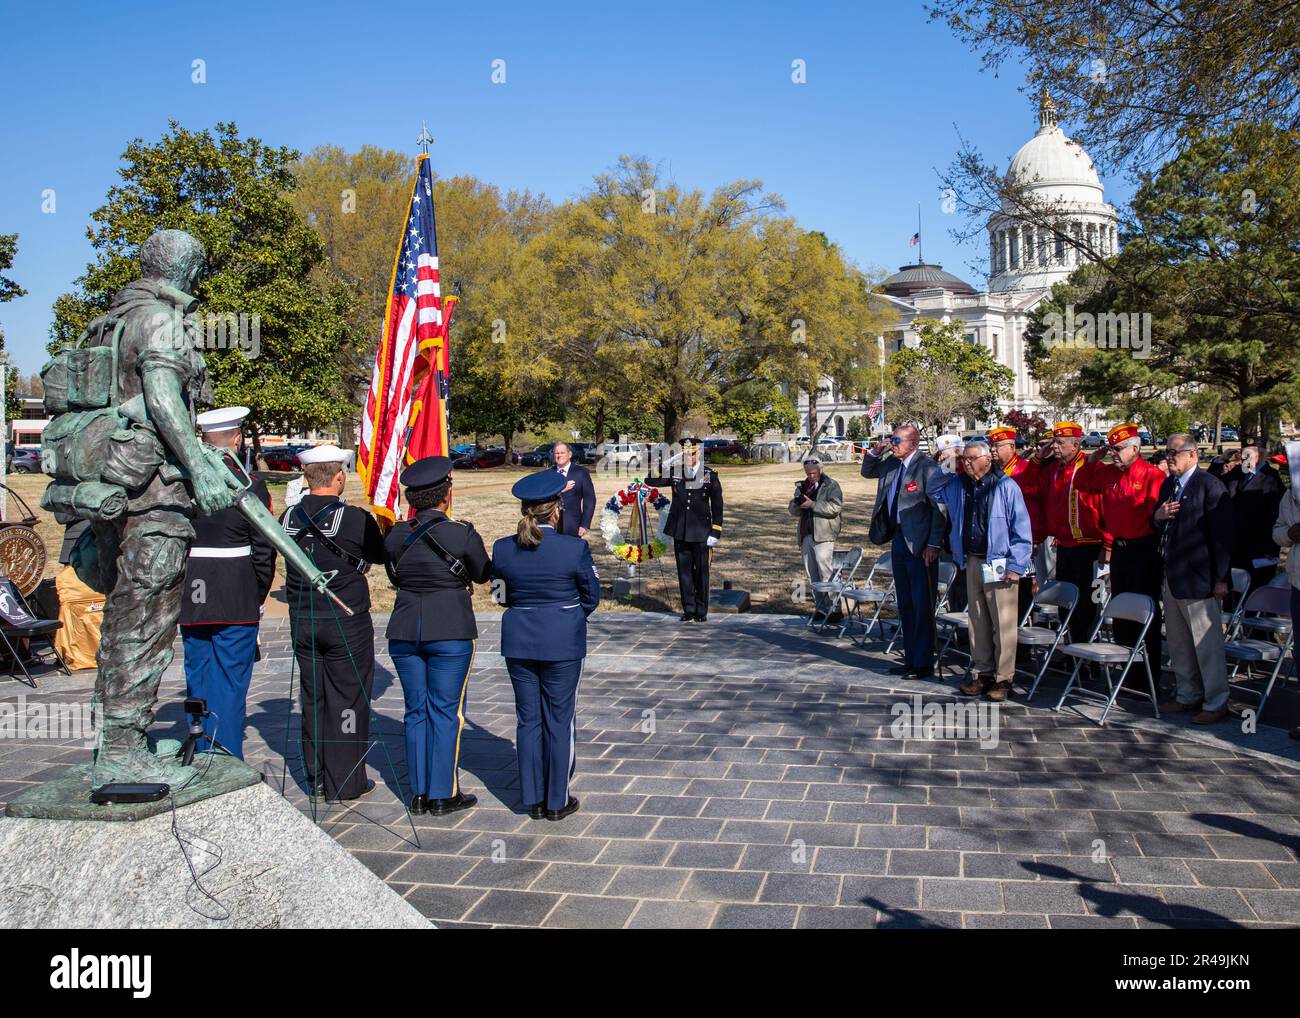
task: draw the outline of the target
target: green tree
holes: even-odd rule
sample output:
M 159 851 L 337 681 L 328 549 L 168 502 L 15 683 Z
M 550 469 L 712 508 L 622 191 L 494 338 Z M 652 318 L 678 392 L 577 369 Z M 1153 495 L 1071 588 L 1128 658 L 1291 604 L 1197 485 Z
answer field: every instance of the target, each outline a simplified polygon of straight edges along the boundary
M 51 349 L 73 341 L 89 321 L 106 310 L 113 292 L 139 275 L 134 258 L 140 244 L 156 229 L 185 229 L 203 243 L 209 255 L 209 272 L 196 293 L 206 315 L 245 315 L 249 325 L 243 346 L 226 338 L 226 349 L 213 349 L 210 335 L 204 349 L 218 405 L 247 404 L 254 429 L 297 430 L 319 427 L 341 419 L 351 398 L 339 371 L 337 351 L 346 340 L 352 295 L 323 272 L 326 257 L 318 235 L 298 214 L 288 196 L 296 185 L 293 169 L 299 154 L 287 148 L 271 148 L 254 138 L 241 138 L 234 123 L 219 123 L 214 131 L 190 132 L 174 121 L 157 144 L 134 139 L 123 154 L 122 183 L 112 187 L 86 233 L 97 254 L 72 292 L 56 299 Z M 261 327 L 253 344 L 253 315 Z
M 1240 410 L 1240 424 L 1266 439 L 1278 418 L 1295 414 L 1300 390 L 1300 187 L 1294 164 L 1300 133 L 1242 124 L 1227 135 L 1201 139 L 1139 188 L 1132 205 L 1140 231 L 1109 264 L 1080 267 L 1032 312 L 1027 334 L 1031 371 L 1041 379 L 1063 352 L 1080 355 L 1069 389 L 1080 401 L 1109 406 L 1119 413 L 1152 421 L 1207 389 L 1217 394 L 1211 402 Z M 1150 315 L 1149 339 L 1093 336 L 1092 349 L 1078 348 L 1078 326 L 1082 316 Z M 1077 336 L 1066 336 L 1072 310 Z
M 751 445 L 757 436 L 770 429 L 787 432 L 793 431 L 799 427 L 799 416 L 793 403 L 774 382 L 752 382 L 734 388 L 721 397 L 709 408 L 709 422 L 713 427 L 734 431 L 744 445 Z
M 893 405 L 903 416 L 938 434 L 955 418 L 992 419 L 998 415 L 998 401 L 1011 395 L 1014 378 L 1011 369 L 997 363 L 986 347 L 965 342 L 963 322 L 925 319 L 917 327 L 919 342 L 915 347 L 905 347 L 892 355 L 887 362 L 887 375 L 892 376 Z
M 4 303 L 19 297 L 26 295 L 26 291 L 13 280 L 2 274 L 11 268 L 17 253 L 17 234 L 0 235 L 0 303 Z M 10 367 L 6 374 L 6 395 L 5 418 L 6 422 L 21 416 L 22 405 L 20 399 L 17 369 Z M 5 342 L 4 330 L 0 327 L 0 351 L 4 350 Z

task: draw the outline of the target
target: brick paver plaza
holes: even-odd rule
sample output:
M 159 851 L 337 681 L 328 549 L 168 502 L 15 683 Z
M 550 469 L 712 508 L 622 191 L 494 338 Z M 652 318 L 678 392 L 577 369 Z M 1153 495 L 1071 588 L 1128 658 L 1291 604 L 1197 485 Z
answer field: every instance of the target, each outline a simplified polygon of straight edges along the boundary
M 952 682 L 897 682 L 882 652 L 807 633 L 800 618 L 767 615 L 713 616 L 706 626 L 684 626 L 666 615 L 606 613 L 595 616 L 578 702 L 579 813 L 563 822 L 532 821 L 518 810 L 512 691 L 497 649 L 500 616 L 484 615 L 469 693 L 461 762 L 463 787 L 481 797 L 478 809 L 448 817 L 407 820 L 393 793 L 384 748 L 376 746 L 369 759 L 381 787 L 353 807 L 330 805 L 319 816 L 322 827 L 439 926 L 1079 927 L 1300 925 L 1300 747 L 1276 729 L 1193 731 L 1182 721 L 1155 721 L 1143 701 L 1114 714 L 1104 730 L 1077 712 L 1054 713 L 1051 691 L 999 709 L 995 740 L 898 726 L 921 693 L 927 702 L 953 703 Z M 288 730 L 292 799 L 303 807 L 297 713 L 288 719 L 290 662 L 286 623 L 266 622 L 250 705 L 247 758 L 279 781 Z M 88 755 L 80 745 L 18 740 L 0 743 L 0 800 Z M 404 782 L 400 688 L 386 654 L 380 616 L 375 727 Z M 63 679 L 46 672 L 27 702 L 74 700 L 90 689 L 93 672 Z M 158 733 L 181 732 L 179 658 L 166 679 Z M 5 700 L 25 691 L 6 683 Z

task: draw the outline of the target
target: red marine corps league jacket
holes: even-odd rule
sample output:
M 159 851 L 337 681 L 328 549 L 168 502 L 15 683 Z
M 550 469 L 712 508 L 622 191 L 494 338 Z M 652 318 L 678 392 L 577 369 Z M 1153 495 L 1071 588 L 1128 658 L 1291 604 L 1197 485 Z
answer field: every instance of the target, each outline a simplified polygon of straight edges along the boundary
M 1016 478 L 1027 496 L 1031 494 L 1040 499 L 1046 520 L 1047 532 L 1063 547 L 1109 543 L 1109 536 L 1102 530 L 1101 496 L 1081 490 L 1076 481 L 1077 472 L 1087 463 L 1087 457 L 1080 451 L 1070 463 L 1062 463 L 1058 458 L 1043 462 L 1030 458 L 1028 467 Z

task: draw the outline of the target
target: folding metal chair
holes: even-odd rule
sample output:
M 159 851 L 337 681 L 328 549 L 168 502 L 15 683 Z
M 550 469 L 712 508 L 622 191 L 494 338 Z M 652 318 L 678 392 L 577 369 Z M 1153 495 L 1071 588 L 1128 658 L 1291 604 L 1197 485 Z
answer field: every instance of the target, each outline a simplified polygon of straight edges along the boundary
M 1032 700 L 1062 641 L 1070 642 L 1069 623 L 1079 600 L 1079 591 L 1076 585 L 1063 581 L 1051 581 L 1035 594 L 1018 631 L 1018 645 L 1027 649 L 1032 664 L 1035 652 L 1042 652 L 1042 660 L 1036 672 L 1017 668 L 1017 674 L 1034 678 L 1025 700 Z M 1034 617 L 1045 608 L 1051 608 L 1057 620 L 1056 627 L 1033 624 Z
M 1290 589 L 1290 583 L 1289 578 L 1286 573 L 1282 571 L 1272 578 L 1267 585 L 1269 588 Z
M 1242 623 L 1244 628 L 1251 628 L 1271 633 L 1270 638 L 1261 639 L 1244 637 L 1225 642 L 1225 656 L 1233 664 L 1229 680 L 1235 679 L 1242 664 L 1246 665 L 1246 678 L 1256 677 L 1251 672 L 1251 663 L 1273 664 L 1265 687 L 1262 693 L 1237 684 L 1232 688 L 1237 692 L 1256 696 L 1260 699 L 1255 721 L 1261 719 L 1264 707 L 1285 661 L 1290 657 L 1294 636 L 1294 628 L 1290 623 L 1290 595 L 1288 591 L 1272 587 L 1261 587 L 1251 592 L 1244 603 Z M 1266 621 L 1287 621 L 1285 629 L 1269 630 L 1261 624 Z M 1253 612 L 1257 615 L 1246 616 L 1245 612 Z
M 880 615 L 883 608 L 894 600 L 895 590 L 892 568 L 892 553 L 886 550 L 874 562 L 863 587 L 849 587 L 842 592 L 841 597 L 850 606 L 846 618 L 849 622 L 863 626 L 861 646 L 865 646 L 866 638 L 880 621 Z M 861 609 L 863 604 L 876 606 L 871 622 L 864 624 Z
M 935 609 L 936 614 L 945 611 L 948 603 L 950 588 L 956 576 L 957 568 L 953 562 L 938 562 L 937 595 Z M 901 635 L 902 628 L 901 619 L 886 647 L 886 653 L 892 652 L 895 644 Z
M 1238 633 L 1240 621 L 1247 595 L 1250 589 L 1250 575 L 1247 570 L 1240 568 L 1231 568 L 1230 587 L 1233 595 L 1231 608 L 1225 621 L 1225 628 L 1226 638 L 1230 640 L 1236 637 Z
M 28 640 L 28 648 L 34 656 L 37 642 L 44 642 L 60 668 L 67 675 L 72 674 L 55 648 L 53 634 L 63 626 L 57 619 L 51 620 L 38 618 L 14 583 L 9 578 L 0 578 L 0 636 L 11 662 L 6 677 L 13 677 L 15 666 L 21 669 L 28 684 L 34 689 L 38 687 L 18 649 L 17 642 L 23 639 Z
M 825 581 L 810 582 L 810 589 L 825 608 L 815 607 L 808 627 L 822 634 L 832 627 L 829 621 L 836 608 L 840 606 L 842 595 L 851 586 L 853 578 L 863 558 L 863 549 L 859 547 L 833 553 L 831 577 Z M 848 625 L 847 620 L 839 625 L 837 635 L 842 636 Z M 820 616 L 822 621 L 817 621 Z
M 1076 664 L 1055 708 L 1058 712 L 1068 697 L 1073 696 L 1106 703 L 1098 724 L 1103 725 L 1135 660 L 1141 659 L 1147 672 L 1149 695 L 1155 715 L 1159 719 L 1158 699 L 1154 679 L 1145 649 L 1145 635 L 1155 615 L 1155 603 L 1149 596 L 1135 593 L 1123 593 L 1110 598 L 1098 620 L 1089 641 L 1060 647 L 1063 654 L 1076 658 Z M 1133 647 L 1096 639 L 1103 625 L 1112 623 L 1116 618 L 1141 625 Z M 1079 672 L 1085 662 L 1099 664 L 1110 690 L 1105 694 L 1076 685 Z M 1109 669 L 1115 665 L 1123 665 L 1117 681 L 1112 681 Z

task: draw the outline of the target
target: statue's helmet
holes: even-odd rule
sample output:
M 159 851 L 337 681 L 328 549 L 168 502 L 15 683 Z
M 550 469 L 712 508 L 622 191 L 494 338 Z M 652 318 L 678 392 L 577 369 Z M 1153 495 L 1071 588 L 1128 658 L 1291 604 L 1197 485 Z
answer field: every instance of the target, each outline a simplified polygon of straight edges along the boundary
M 145 278 L 156 278 L 169 280 L 183 288 L 195 284 L 203 274 L 207 260 L 206 251 L 201 243 L 185 231 L 172 229 L 158 230 L 150 235 L 140 247 L 138 257 Z

